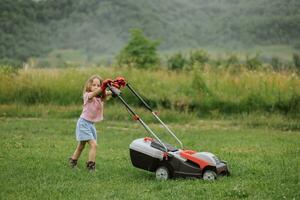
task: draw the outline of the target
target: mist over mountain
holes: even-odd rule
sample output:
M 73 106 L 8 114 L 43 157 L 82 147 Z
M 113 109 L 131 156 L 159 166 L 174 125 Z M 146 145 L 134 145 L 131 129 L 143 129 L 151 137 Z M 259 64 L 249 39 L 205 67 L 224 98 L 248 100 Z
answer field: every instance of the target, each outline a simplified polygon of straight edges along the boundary
M 56 49 L 70 49 L 77 50 L 91 57 L 98 54 L 116 55 L 129 39 L 129 30 L 133 28 L 141 28 L 147 37 L 160 41 L 159 51 L 177 50 L 191 48 L 218 47 L 227 48 L 250 47 L 254 45 L 281 45 L 300 46 L 300 1 L 296 0 L 212 0 L 208 1 L 204 0 L 120 0 L 43 0 L 39 1 L 25 0 L 0 0 L 0 58 L 6 58 L 26 60 L 27 58 L 43 56 Z

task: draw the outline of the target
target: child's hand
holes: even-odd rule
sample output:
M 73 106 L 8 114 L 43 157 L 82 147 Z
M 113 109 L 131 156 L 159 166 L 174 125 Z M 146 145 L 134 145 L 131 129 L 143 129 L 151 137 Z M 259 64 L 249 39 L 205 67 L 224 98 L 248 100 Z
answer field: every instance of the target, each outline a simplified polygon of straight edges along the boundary
M 112 94 L 112 92 L 110 91 L 106 91 L 106 96 L 111 96 Z
M 113 81 L 113 86 L 117 88 L 118 89 L 120 89 L 122 86 L 122 88 L 126 86 L 126 81 L 124 77 L 118 77 L 114 80 Z
M 107 87 L 109 83 L 110 85 L 113 81 L 110 79 L 106 79 L 106 81 L 105 79 L 101 85 L 101 88 L 103 92 Z
M 105 91 L 105 96 L 103 97 L 102 95 L 102 99 L 107 101 L 108 100 L 111 98 L 112 94 L 112 92 L 110 91 Z

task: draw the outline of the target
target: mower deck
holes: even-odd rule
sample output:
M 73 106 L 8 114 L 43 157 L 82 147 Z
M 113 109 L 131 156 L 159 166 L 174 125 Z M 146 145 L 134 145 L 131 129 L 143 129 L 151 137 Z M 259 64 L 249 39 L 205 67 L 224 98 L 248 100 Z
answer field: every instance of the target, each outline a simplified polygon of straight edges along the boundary
M 214 155 L 210 153 L 206 152 L 197 152 L 189 150 L 185 150 L 177 149 L 166 143 L 163 144 L 168 148 L 168 152 L 165 152 L 163 146 L 159 144 L 156 140 L 147 138 L 141 138 L 133 141 L 130 145 L 130 156 L 132 164 L 136 167 L 142 169 L 152 172 L 154 172 L 160 167 L 164 167 L 168 172 L 168 178 L 185 177 L 189 177 L 202 178 L 205 171 L 209 170 L 215 173 L 216 175 L 214 178 L 221 175 L 229 175 L 229 171 L 227 165 L 225 161 L 221 161 Z

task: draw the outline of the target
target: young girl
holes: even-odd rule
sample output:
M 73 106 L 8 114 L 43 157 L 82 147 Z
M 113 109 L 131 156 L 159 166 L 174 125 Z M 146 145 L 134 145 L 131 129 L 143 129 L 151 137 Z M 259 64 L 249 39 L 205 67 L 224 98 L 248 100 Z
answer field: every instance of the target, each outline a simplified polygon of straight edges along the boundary
M 69 160 L 69 165 L 73 168 L 77 165 L 77 161 L 81 154 L 84 148 L 86 143 L 88 143 L 90 147 L 88 156 L 88 160 L 86 163 L 88 170 L 93 171 L 95 170 L 95 164 L 97 144 L 97 135 L 94 123 L 98 122 L 103 120 L 103 109 L 104 103 L 106 96 L 111 95 L 111 92 L 104 92 L 107 94 L 101 94 L 101 89 L 100 87 L 102 83 L 102 78 L 97 75 L 92 75 L 87 81 L 84 87 L 83 94 L 83 110 L 81 115 L 77 122 L 76 131 L 76 139 L 78 142 L 77 148 Z

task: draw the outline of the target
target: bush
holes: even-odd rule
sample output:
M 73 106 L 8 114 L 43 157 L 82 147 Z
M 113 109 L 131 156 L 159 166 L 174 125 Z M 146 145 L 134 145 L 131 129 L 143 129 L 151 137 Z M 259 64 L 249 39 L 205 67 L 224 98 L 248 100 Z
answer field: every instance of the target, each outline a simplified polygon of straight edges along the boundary
M 239 64 L 239 60 L 237 56 L 236 55 L 232 55 L 228 57 L 226 61 L 226 67 L 229 67 L 233 65 L 235 66 Z
M 281 70 L 282 68 L 282 64 L 279 59 L 278 57 L 272 57 L 271 62 L 271 64 L 274 70 L 277 71 Z
M 300 41 L 296 42 L 294 42 L 293 45 L 294 48 L 298 50 L 300 50 Z
M 154 41 L 149 39 L 144 36 L 141 30 L 137 29 L 133 29 L 132 31 L 131 29 L 131 38 L 127 45 L 123 48 L 117 57 L 118 64 L 121 65 L 125 64 L 125 65 L 142 68 L 149 68 L 154 66 L 159 63 L 159 58 L 157 54 L 157 46 L 159 45 L 159 41 Z
M 260 68 L 261 66 L 262 68 L 262 63 L 259 59 L 259 55 L 258 54 L 256 55 L 255 56 L 251 58 L 247 55 L 246 60 L 246 67 L 250 70 L 256 70 Z
M 300 55 L 295 53 L 293 55 L 293 59 L 295 67 L 300 70 Z
M 17 75 L 18 73 L 18 68 L 8 65 L 0 65 L 0 74 L 7 75 Z
M 10 66 L 14 68 L 21 68 L 22 66 L 22 62 L 18 60 L 9 59 L 7 58 L 2 58 L 4 59 L 0 59 L 0 66 Z
M 183 69 L 183 68 L 187 62 L 187 61 L 181 53 L 178 53 L 173 55 L 168 59 L 167 64 L 168 64 L 168 68 L 172 70 L 176 70 Z
M 241 71 L 241 65 L 239 60 L 237 56 L 235 55 L 230 55 L 225 61 L 225 66 L 229 71 L 230 73 L 235 74 L 239 74 Z
M 201 65 L 207 63 L 209 60 L 209 56 L 207 52 L 203 50 L 197 50 L 193 52 L 191 52 L 190 57 L 190 62 L 189 60 L 190 65 L 200 64 Z

